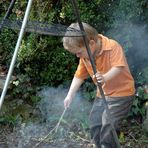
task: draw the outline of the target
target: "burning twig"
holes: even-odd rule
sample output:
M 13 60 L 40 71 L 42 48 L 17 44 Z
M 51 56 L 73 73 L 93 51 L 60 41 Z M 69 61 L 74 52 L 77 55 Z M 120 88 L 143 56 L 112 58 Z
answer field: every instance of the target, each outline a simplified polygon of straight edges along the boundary
M 45 141 L 45 139 L 47 139 L 47 137 L 54 132 L 54 134 L 56 133 L 62 120 L 63 117 L 67 109 L 66 107 L 62 114 L 57 124 L 45 137 L 41 138 L 40 142 L 38 143 L 33 148 L 35 148 L 40 145 L 42 142 Z M 54 131 L 55 131 L 55 132 Z
M 92 142 L 86 139 L 81 137 L 82 136 L 77 135 L 73 132 L 68 132 L 73 135 L 84 142 L 90 143 Z

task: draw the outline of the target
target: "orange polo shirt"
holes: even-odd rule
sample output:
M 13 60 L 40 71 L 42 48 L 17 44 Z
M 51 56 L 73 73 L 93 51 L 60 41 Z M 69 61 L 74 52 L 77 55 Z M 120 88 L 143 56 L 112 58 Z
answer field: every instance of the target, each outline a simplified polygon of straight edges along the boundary
M 96 65 L 96 70 L 102 72 L 100 73 L 104 74 L 110 70 L 113 67 L 123 66 L 122 72 L 114 78 L 106 82 L 102 87 L 106 96 L 118 97 L 125 96 L 129 96 L 134 94 L 135 92 L 134 81 L 129 69 L 123 50 L 119 43 L 118 43 L 114 40 L 108 38 L 100 34 L 99 33 L 98 38 L 100 38 L 102 42 L 102 46 L 101 51 L 99 54 L 97 54 L 94 60 L 94 61 Z M 92 77 L 94 73 L 90 62 L 89 59 L 81 58 L 80 59 L 79 64 L 76 71 L 74 76 L 80 79 L 84 79 L 88 78 L 89 74 Z M 100 96 L 100 93 L 98 89 L 97 90 L 97 96 Z

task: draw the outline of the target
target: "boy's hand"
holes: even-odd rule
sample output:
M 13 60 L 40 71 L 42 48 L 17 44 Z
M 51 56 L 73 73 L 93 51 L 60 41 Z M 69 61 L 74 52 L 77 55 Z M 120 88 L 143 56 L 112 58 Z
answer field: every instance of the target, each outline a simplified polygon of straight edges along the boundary
M 93 79 L 94 77 L 97 81 L 98 82 L 102 84 L 106 83 L 105 82 L 104 76 L 99 72 L 97 72 L 94 76 L 93 74 Z
M 72 97 L 69 97 L 67 96 L 64 101 L 64 107 L 67 108 L 69 107 L 72 100 Z

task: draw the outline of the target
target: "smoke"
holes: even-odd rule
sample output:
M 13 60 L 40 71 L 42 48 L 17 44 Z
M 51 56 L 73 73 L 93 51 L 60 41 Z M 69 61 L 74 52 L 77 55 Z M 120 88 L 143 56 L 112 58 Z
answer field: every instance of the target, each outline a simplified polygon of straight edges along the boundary
M 64 110 L 64 106 L 63 102 L 66 95 L 68 91 L 68 89 L 64 89 L 60 87 L 56 88 L 48 87 L 44 87 L 38 92 L 38 96 L 42 97 L 41 101 L 37 105 L 40 111 L 41 112 L 40 117 L 42 120 L 34 122 L 24 123 L 14 129 L 13 133 L 7 136 L 7 144 L 9 148 L 30 148 L 40 141 L 37 140 L 40 139 L 46 136 L 55 126 L 58 122 L 62 113 Z M 61 143 L 63 145 L 64 138 L 68 139 L 66 132 L 67 134 L 67 132 L 75 122 L 80 123 L 86 122 L 88 118 L 89 110 L 90 112 L 91 105 L 88 101 L 84 99 L 80 93 L 78 93 L 73 100 L 70 107 L 65 114 L 61 123 L 58 130 L 58 134 L 56 136 L 56 140 L 51 139 L 52 142 L 41 144 L 40 148 L 41 147 L 46 148 L 52 148 L 56 148 L 61 147 Z M 65 143 L 64 143 L 65 147 L 69 147 L 65 145 L 67 144 Z
M 67 94 L 68 90 L 69 89 L 64 89 L 60 87 L 56 88 L 50 88 L 46 87 L 42 89 L 43 90 L 39 92 L 39 96 L 44 99 L 42 99 L 39 104 L 39 107 L 43 116 L 46 121 L 47 122 L 51 122 L 53 118 L 55 119 L 57 118 L 58 120 L 64 110 L 64 100 Z M 83 97 L 80 92 L 78 93 L 77 93 L 70 106 L 70 110 L 69 108 L 67 112 L 66 111 L 65 117 L 73 116 L 73 118 L 82 119 L 83 113 L 85 114 L 85 110 L 91 106 L 88 103 L 86 107 L 86 104 L 87 102 Z M 82 113 L 80 116 L 80 112 Z
M 112 35 L 114 31 L 114 34 L 114 38 L 119 41 L 119 42 L 123 47 L 127 57 L 129 65 L 134 68 L 136 67 L 140 70 L 145 67 L 147 66 L 148 58 L 148 48 L 147 44 L 148 38 L 148 33 L 146 29 L 146 25 L 135 25 L 130 22 L 127 24 L 123 24 L 117 28 L 116 27 L 116 31 L 112 30 L 110 32 Z M 115 33 L 115 32 L 119 32 L 117 33 Z
M 113 21 L 113 27 L 106 33 L 110 36 L 116 40 L 123 46 L 126 53 L 127 59 L 131 69 L 133 69 L 139 71 L 146 67 L 148 62 L 148 26 L 146 22 L 148 15 L 144 14 L 144 8 L 142 7 L 142 3 L 141 3 L 137 0 L 133 1 L 127 0 L 120 0 L 120 1 L 117 8 L 113 13 L 111 17 L 111 18 Z M 144 6 L 144 1 L 143 4 Z

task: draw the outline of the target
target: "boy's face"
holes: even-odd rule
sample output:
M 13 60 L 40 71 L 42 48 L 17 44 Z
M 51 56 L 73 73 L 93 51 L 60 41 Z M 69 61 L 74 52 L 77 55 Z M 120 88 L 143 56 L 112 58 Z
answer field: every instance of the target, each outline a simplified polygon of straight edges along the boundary
M 88 54 L 86 48 L 87 47 L 76 47 L 78 48 L 74 51 L 76 52 L 72 52 L 79 58 L 88 58 Z
M 75 57 L 82 58 L 89 58 L 86 48 L 87 47 L 75 47 L 72 49 L 67 49 L 69 52 L 75 55 L 77 56 Z
M 85 58 L 89 59 L 89 58 L 86 47 L 74 47 L 70 49 L 66 48 L 65 49 L 74 54 L 79 58 Z M 89 43 L 89 46 L 92 54 L 92 56 L 95 51 L 97 47 L 96 48 L 96 44 L 95 41 L 93 41 Z

